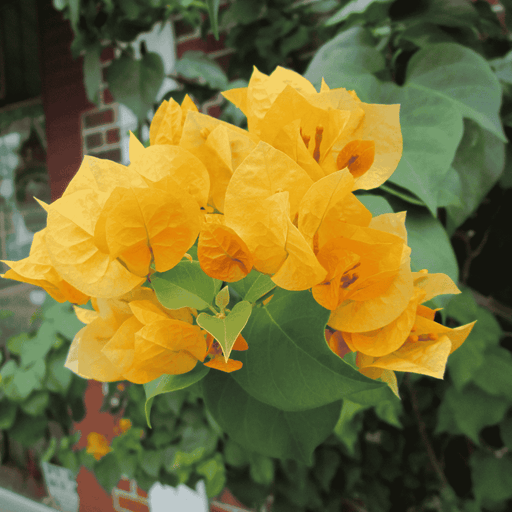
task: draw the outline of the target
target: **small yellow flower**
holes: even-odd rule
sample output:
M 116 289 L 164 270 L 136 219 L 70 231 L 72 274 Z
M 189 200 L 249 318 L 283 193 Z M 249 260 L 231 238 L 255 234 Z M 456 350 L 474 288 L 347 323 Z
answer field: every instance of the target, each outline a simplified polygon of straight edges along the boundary
M 92 454 L 96 460 L 100 460 L 104 456 L 111 451 L 109 444 L 105 436 L 96 432 L 90 432 L 87 437 L 87 447 L 86 449 L 87 453 Z

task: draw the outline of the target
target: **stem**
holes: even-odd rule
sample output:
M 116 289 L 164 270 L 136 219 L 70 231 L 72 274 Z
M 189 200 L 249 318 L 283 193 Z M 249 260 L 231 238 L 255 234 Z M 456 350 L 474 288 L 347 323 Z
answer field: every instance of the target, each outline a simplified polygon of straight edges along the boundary
M 434 450 L 427 434 L 426 427 L 422 419 L 415 391 L 411 383 L 409 375 L 407 374 L 404 379 L 407 387 L 410 393 L 414 415 L 418 424 L 419 432 L 423 443 L 425 447 L 431 464 L 434 471 L 437 475 L 441 483 L 443 488 L 451 488 L 447 480 L 440 463 L 435 454 Z
M 272 289 L 254 302 L 253 307 L 257 306 L 261 304 L 269 297 L 275 293 L 275 288 L 272 288 Z

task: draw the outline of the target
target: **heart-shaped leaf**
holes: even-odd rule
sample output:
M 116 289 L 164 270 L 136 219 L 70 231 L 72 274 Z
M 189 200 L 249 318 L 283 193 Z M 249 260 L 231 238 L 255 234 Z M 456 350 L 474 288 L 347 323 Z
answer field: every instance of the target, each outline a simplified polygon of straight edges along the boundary
M 388 180 L 412 192 L 426 204 L 435 217 L 440 193 L 446 183 L 446 175 L 449 171 L 463 134 L 463 124 L 462 115 L 449 100 L 429 90 L 420 90 L 407 86 L 401 88 L 390 82 L 381 88 L 379 98 L 383 103 L 400 104 L 400 122 L 403 135 L 403 152 L 402 157 L 395 171 Z
M 464 117 L 474 120 L 483 128 L 490 131 L 504 142 L 507 141 L 500 120 L 499 114 L 502 91 L 499 81 L 489 64 L 483 57 L 471 49 L 455 43 L 441 43 L 428 46 L 415 53 L 409 62 L 407 70 L 406 84 L 415 88 L 430 91 L 450 101 Z
M 146 394 L 145 413 L 148 426 L 151 428 L 150 417 L 150 413 L 154 397 L 160 394 L 167 393 L 186 388 L 204 378 L 208 373 L 210 369 L 204 365 L 198 364 L 193 370 L 184 374 L 174 375 L 164 375 L 154 380 L 143 385 Z
M 218 341 L 221 346 L 226 363 L 229 358 L 233 346 L 238 336 L 247 324 L 252 312 L 252 305 L 246 301 L 241 301 L 236 304 L 227 316 L 223 318 L 215 317 L 203 313 L 199 314 L 196 320 L 198 325 L 208 332 Z
M 165 307 L 171 309 L 178 309 L 184 307 L 190 307 L 199 310 L 205 309 L 212 303 L 215 296 L 218 292 L 222 283 L 218 280 L 211 278 L 204 273 L 197 261 L 182 260 L 178 265 L 166 272 L 162 273 L 156 273 L 151 276 L 151 284 L 156 293 L 159 302 Z
M 212 372 L 202 381 L 203 395 L 206 405 L 217 423 L 225 430 L 232 439 L 247 449 L 265 455 L 282 459 L 293 459 L 302 463 L 311 464 L 313 452 L 318 445 L 325 440 L 332 431 L 340 415 L 341 402 L 337 401 L 321 407 L 300 412 L 286 412 L 261 402 L 249 395 L 234 381 L 230 375 L 222 372 Z
M 127 54 L 123 54 L 119 58 L 114 60 L 109 67 L 107 76 L 108 84 L 108 88 L 116 100 L 130 108 L 141 122 L 145 119 L 148 112 L 155 100 L 158 92 L 162 84 L 165 74 L 162 58 L 157 53 L 151 52 L 147 52 L 140 60 L 136 60 Z
M 278 288 L 270 301 L 265 307 L 254 308 L 243 334 L 249 346 L 249 350 L 237 354 L 237 359 L 243 362 L 243 368 L 231 374 L 244 390 L 256 399 L 279 409 L 289 411 L 300 411 L 325 405 L 350 396 L 351 393 L 387 385 L 384 383 L 367 378 L 331 351 L 325 339 L 325 328 L 330 312 L 316 302 L 310 291 L 292 292 Z

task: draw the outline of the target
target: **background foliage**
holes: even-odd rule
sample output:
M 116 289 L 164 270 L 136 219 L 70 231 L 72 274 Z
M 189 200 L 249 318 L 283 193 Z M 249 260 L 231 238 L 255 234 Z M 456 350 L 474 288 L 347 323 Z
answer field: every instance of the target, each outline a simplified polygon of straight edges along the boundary
M 511 154 L 508 143 L 512 121 L 512 1 L 502 0 L 504 18 L 487 1 L 445 0 L 366 0 L 301 2 L 236 0 L 218 13 L 219 29 L 228 31 L 225 44 L 237 49 L 226 73 L 204 53 L 189 53 L 179 60 L 172 76 L 182 87 L 165 95 L 179 100 L 188 92 L 201 104 L 225 88 L 245 86 L 254 65 L 267 74 L 279 64 L 294 69 L 319 86 L 322 75 L 331 88 L 355 89 L 361 100 L 371 103 L 399 103 L 405 151 L 397 170 L 383 187 L 359 197 L 374 214 L 406 209 L 413 270 L 427 268 L 432 272 L 444 272 L 461 285 L 462 295 L 434 303 L 448 327 L 479 320 L 465 344 L 450 357 L 443 382 L 411 374 L 400 381 L 401 401 L 375 393 L 345 400 L 333 419 L 334 433 L 303 460 L 286 452 L 281 461 L 264 455 L 256 441 L 251 452 L 241 446 L 234 435 L 228 437 L 202 404 L 210 399 L 199 383 L 171 393 L 155 394 L 152 400 L 152 431 L 147 427 L 142 386 L 128 386 L 123 394 L 112 387 L 124 415 L 132 419 L 133 428 L 113 441 L 113 451 L 98 462 L 83 453 L 70 455 L 64 442 L 59 461 L 76 469 L 81 462 L 93 468 L 101 483 L 109 489 L 125 471 L 147 489 L 156 480 L 174 485 L 183 482 L 193 486 L 199 477 L 206 479 L 209 496 L 218 492 L 225 484 L 248 506 L 259 504 L 272 492 L 276 511 L 366 510 L 371 511 L 507 511 L 512 506 L 512 297 L 510 268 L 497 261 L 510 235 L 506 220 L 511 217 Z M 216 2 L 103 1 L 55 0 L 55 4 L 71 21 L 75 33 L 74 54 L 85 51 L 84 65 L 88 95 L 94 101 L 98 82 L 100 48 L 112 44 L 121 50 L 107 76 L 112 94 L 136 112 L 142 125 L 147 122 L 164 75 L 158 55 L 145 52 L 137 62 L 126 43 L 172 13 L 179 13 L 205 34 L 215 17 Z M 54 391 L 46 390 L 52 357 L 63 358 L 58 348 L 49 348 L 44 371 L 24 356 L 19 341 L 10 341 L 4 351 L 1 418 L 8 435 L 36 406 L 45 411 Z M 236 108 L 225 104 L 222 117 L 243 126 L 244 118 Z M 28 372 L 34 384 L 29 390 L 16 388 L 16 372 Z M 220 390 L 226 377 L 213 372 L 207 381 Z M 143 74 L 147 79 L 136 88 L 122 77 Z M 55 333 L 43 338 L 55 340 Z

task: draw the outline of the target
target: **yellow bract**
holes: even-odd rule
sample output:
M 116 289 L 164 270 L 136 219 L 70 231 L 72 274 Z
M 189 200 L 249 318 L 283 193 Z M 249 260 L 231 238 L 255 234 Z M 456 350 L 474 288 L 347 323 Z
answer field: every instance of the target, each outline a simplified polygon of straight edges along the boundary
M 104 382 L 126 380 L 141 384 L 155 379 L 164 374 L 179 374 L 188 372 L 194 368 L 198 361 L 203 361 L 206 355 L 207 349 L 204 333 L 198 326 L 193 325 L 193 311 L 188 308 L 169 310 L 160 305 L 152 289 L 141 287 L 118 299 L 99 299 L 93 303 L 96 312 L 84 314 L 85 310 L 76 309 L 78 318 L 88 321 L 87 325 L 79 331 L 72 343 L 65 366 L 84 378 L 90 378 Z
M 90 297 L 76 289 L 61 277 L 51 263 L 46 245 L 45 238 L 46 228 L 36 233 L 35 233 L 29 256 L 21 261 L 2 261 L 12 268 L 4 274 L 0 274 L 1 277 L 29 283 L 43 288 L 52 298 L 61 303 L 67 301 L 72 303 L 81 305 L 87 303 Z
M 349 165 L 356 179 L 354 189 L 369 189 L 377 187 L 387 180 L 396 168 L 402 155 L 402 138 L 399 120 L 399 105 L 380 105 L 361 102 L 355 93 L 342 88 L 331 90 L 324 82 L 319 94 L 308 81 L 293 71 L 278 67 L 269 77 L 255 69 L 247 88 L 235 89 L 222 93 L 225 97 L 241 109 L 247 117 L 249 131 L 283 152 L 304 168 L 310 177 L 315 181 Z
M 198 109 L 188 95 L 186 95 L 181 106 L 172 98 L 168 101 L 164 100 L 156 112 L 151 123 L 150 130 L 150 145 L 165 144 L 177 145 L 180 141 L 183 127 L 188 111 L 197 112 Z
M 414 274 L 414 293 L 407 306 L 398 318 L 381 328 L 365 332 L 352 332 L 341 330 L 335 331 L 337 343 L 328 342 L 331 349 L 342 357 L 349 351 L 357 352 L 356 362 L 362 373 L 371 378 L 389 378 L 390 372 L 398 371 L 418 373 L 438 378 L 443 378 L 448 356 L 463 343 L 473 328 L 475 322 L 453 329 L 447 327 L 434 321 L 435 311 L 421 304 L 435 296 L 446 293 L 459 293 L 458 289 L 448 276 L 441 274 L 431 274 L 424 271 Z

